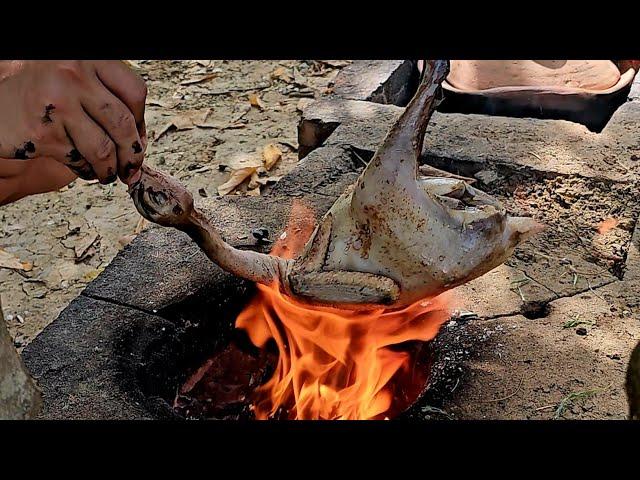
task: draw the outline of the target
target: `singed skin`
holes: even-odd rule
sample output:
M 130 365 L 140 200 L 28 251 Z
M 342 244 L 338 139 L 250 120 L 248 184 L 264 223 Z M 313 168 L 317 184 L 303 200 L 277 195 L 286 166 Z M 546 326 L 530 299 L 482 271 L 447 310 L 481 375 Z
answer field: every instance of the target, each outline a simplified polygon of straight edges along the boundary
M 215 263 L 237 275 L 261 283 L 279 282 L 288 294 L 309 302 L 357 309 L 380 305 L 396 308 L 436 295 L 479 276 L 501 264 L 513 251 L 516 245 L 542 228 L 530 218 L 508 217 L 502 205 L 495 199 L 471 186 L 462 179 L 440 176 L 418 178 L 418 161 L 427 125 L 436 106 L 440 85 L 448 73 L 448 61 L 427 61 L 419 89 L 405 111 L 392 127 L 371 161 L 354 185 L 339 198 L 320 222 L 300 257 L 294 261 L 235 249 L 224 242 L 208 221 L 194 208 L 191 196 L 179 183 L 145 167 L 140 178 L 131 187 L 131 193 L 140 213 L 151 221 L 183 230 L 194 239 Z M 149 188 L 164 191 L 164 195 L 148 195 Z
M 379 275 L 393 280 L 399 288 L 396 298 L 386 300 L 395 305 L 406 305 L 423 298 L 430 297 L 480 276 L 503 262 L 519 242 L 540 228 L 533 220 L 526 218 L 509 218 L 498 201 L 460 180 L 434 177 L 417 178 L 418 158 L 427 124 L 435 107 L 436 94 L 448 71 L 447 61 L 428 62 L 423 82 L 405 112 L 391 130 L 369 164 L 352 189 L 341 196 L 323 219 L 320 227 L 311 242 L 315 247 L 309 246 L 294 268 L 292 276 L 308 272 L 309 255 L 318 256 L 317 251 L 325 251 L 323 259 L 314 265 L 312 271 L 359 272 Z M 309 293 L 302 282 L 301 287 L 294 287 L 294 293 L 311 296 L 315 300 L 324 301 L 320 287 Z

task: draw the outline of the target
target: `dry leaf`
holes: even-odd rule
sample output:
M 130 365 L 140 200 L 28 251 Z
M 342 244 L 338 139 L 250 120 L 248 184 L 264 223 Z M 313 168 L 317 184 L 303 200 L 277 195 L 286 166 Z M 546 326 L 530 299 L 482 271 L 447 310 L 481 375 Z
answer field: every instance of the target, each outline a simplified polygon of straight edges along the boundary
M 76 258 L 76 262 L 80 262 L 91 257 L 97 252 L 97 248 L 96 244 L 101 238 L 99 234 L 95 233 L 84 237 L 74 245 L 74 251 Z
M 192 173 L 203 173 L 211 170 L 213 168 L 209 165 L 205 165 L 207 166 L 200 167 L 190 171 L 192 171 Z
M 175 126 L 171 120 L 165 124 L 156 135 L 153 141 L 157 141 L 158 140 L 167 132 L 173 127 L 175 127 Z
M 159 106 L 165 108 L 169 108 L 167 103 L 157 99 L 147 98 L 146 103 L 147 106 Z
M 44 298 L 49 291 L 46 284 L 43 280 L 31 279 L 26 279 L 22 284 L 22 289 L 24 293 L 31 297 L 36 298 Z
M 181 99 L 177 98 L 173 98 L 169 101 L 162 100 L 154 98 L 147 97 L 146 104 L 148 106 L 158 106 L 171 109 L 176 107 L 177 105 L 181 103 Z
M 199 77 L 195 77 L 181 82 L 180 85 L 186 86 L 187 85 L 197 84 L 206 82 L 216 77 L 218 75 L 214 73 L 212 73 Z
M 250 101 L 251 106 L 257 108 L 263 111 L 265 107 L 260 98 L 257 94 L 253 93 L 252 93 L 248 95 L 249 103 Z
M 59 287 L 63 288 L 67 288 L 70 284 L 74 283 L 82 277 L 81 266 L 73 262 L 64 262 L 57 268 L 57 272 L 60 278 L 60 282 Z
M 242 120 L 247 114 L 251 109 L 251 106 L 242 104 L 243 105 L 238 105 L 237 108 L 234 108 L 234 113 L 237 112 L 230 122 L 232 124 L 236 124 Z
M 140 217 L 135 227 L 134 232 L 135 235 L 139 235 L 146 227 L 148 223 L 148 222 L 144 217 Z
M 597 229 L 599 234 L 603 235 L 605 234 L 617 226 L 619 222 L 618 220 L 612 217 L 609 217 L 604 220 L 598 224 Z
M 262 152 L 265 168 L 269 171 L 282 157 L 282 152 L 279 147 L 272 143 L 265 145 Z
M 11 224 L 13 225 L 8 225 L 3 227 L 4 231 L 9 233 L 14 232 L 21 231 L 25 230 L 26 227 L 22 225 L 18 224 Z
M 93 281 L 104 269 L 103 267 L 95 269 L 86 272 L 82 277 L 82 280 L 88 283 L 89 282 Z
M 296 110 L 303 112 L 306 107 L 310 104 L 314 102 L 315 100 L 311 98 L 301 98 L 298 102 L 296 106 Z
M 23 262 L 18 258 L 12 254 L 0 248 L 0 268 L 5 268 L 15 270 L 27 271 L 31 271 L 34 265 L 30 262 Z
M 208 122 L 206 123 L 194 122 L 194 125 L 199 128 L 207 129 L 212 128 L 219 129 L 223 129 L 223 128 L 220 123 L 216 122 Z
M 100 235 L 96 233 L 89 235 L 85 237 L 73 247 L 77 258 L 83 257 L 86 253 L 96 242 L 100 240 Z
M 97 253 L 97 246 L 93 245 L 91 247 L 84 252 L 81 256 L 76 258 L 76 263 L 80 263 L 87 259 L 88 259 L 92 257 Z
M 172 115 L 167 122 L 156 135 L 154 141 L 156 141 L 171 129 L 174 128 L 179 131 L 192 129 L 200 125 L 206 124 L 206 120 L 210 113 L 210 109 L 204 110 L 188 110 Z
M 292 77 L 289 73 L 287 68 L 281 66 L 277 68 L 272 72 L 271 77 L 277 79 L 281 80 L 287 83 L 289 83 L 292 81 Z
M 296 140 L 291 140 L 281 139 L 283 140 L 278 140 L 278 143 L 285 146 L 293 152 L 297 152 L 298 148 Z
M 257 171 L 255 171 L 251 176 L 251 178 L 247 186 L 249 190 L 252 190 L 260 187 L 259 178 L 260 178 Z
M 278 182 L 282 177 L 280 176 L 272 176 L 268 177 L 262 177 L 257 179 L 257 183 L 264 186 L 265 185 L 274 184 Z
M 309 87 L 307 79 L 302 75 L 301 75 L 299 71 L 294 67 L 293 71 L 294 83 L 299 86 L 302 87 Z
M 194 123 L 195 127 L 206 129 L 214 129 L 223 130 L 232 129 L 245 128 L 246 124 L 243 123 L 239 124 L 223 124 L 219 122 L 208 122 L 206 123 Z
M 128 234 L 130 235 L 125 235 L 119 238 L 118 242 L 122 249 L 123 248 L 133 241 L 137 236 L 136 234 Z
M 139 61 L 131 60 L 123 60 L 121 61 L 130 67 L 130 68 L 135 69 L 142 69 L 141 65 L 137 62 Z
M 218 187 L 218 192 L 220 196 L 226 195 L 232 192 L 248 178 L 250 178 L 256 170 L 256 167 L 246 167 L 233 171 L 229 180 L 223 184 Z
M 243 152 L 232 154 L 223 164 L 232 170 L 236 170 L 247 167 L 253 167 L 256 169 L 263 166 L 263 161 L 260 154 L 257 151 L 252 153 L 247 153 Z
M 340 60 L 319 60 L 319 62 L 320 62 L 334 68 L 341 68 L 346 66 L 350 64 L 351 63 L 350 61 Z

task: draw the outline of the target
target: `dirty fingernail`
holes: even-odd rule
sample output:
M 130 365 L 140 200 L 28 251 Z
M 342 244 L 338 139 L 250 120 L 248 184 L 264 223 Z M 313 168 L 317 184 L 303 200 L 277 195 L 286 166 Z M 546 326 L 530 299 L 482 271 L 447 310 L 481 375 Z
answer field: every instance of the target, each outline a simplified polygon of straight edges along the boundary
M 117 178 L 117 174 L 112 174 L 105 178 L 101 183 L 104 184 L 109 184 L 114 182 Z
M 128 178 L 126 182 L 128 185 L 132 185 L 139 181 L 140 177 L 141 177 L 142 173 L 140 169 L 138 169 L 132 176 Z

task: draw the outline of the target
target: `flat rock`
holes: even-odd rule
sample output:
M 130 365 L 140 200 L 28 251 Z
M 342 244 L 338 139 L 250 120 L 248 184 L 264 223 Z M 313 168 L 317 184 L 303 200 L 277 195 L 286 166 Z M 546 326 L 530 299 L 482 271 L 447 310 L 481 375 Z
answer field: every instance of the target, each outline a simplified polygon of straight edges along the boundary
M 314 149 L 322 145 L 329 139 L 329 143 L 334 146 L 339 146 L 343 144 L 366 150 L 374 151 L 385 136 L 387 131 L 404 109 L 390 105 L 384 105 L 363 101 L 326 99 L 314 102 L 307 106 L 304 111 L 298 129 L 299 156 L 303 158 Z M 348 125 L 349 137 L 336 139 L 337 132 L 333 133 L 338 127 Z
M 640 100 L 640 75 L 636 74 L 636 75 L 633 82 L 632 83 L 630 91 L 628 95 L 628 99 L 635 101 Z
M 629 181 L 635 178 L 640 163 L 631 159 L 640 155 L 640 102 L 627 102 L 618 109 L 602 133 L 592 133 L 583 125 L 561 120 L 547 120 L 435 112 L 428 127 L 423 153 L 428 163 L 438 166 L 464 166 L 472 174 L 493 165 L 566 175 L 576 175 L 613 181 Z M 315 102 L 304 112 L 300 128 L 300 144 L 305 146 L 307 152 L 320 145 L 348 145 L 361 150 L 374 152 L 395 120 L 403 111 L 401 107 L 349 100 L 328 99 Z
M 401 106 L 407 105 L 418 85 L 419 75 L 415 61 L 409 60 L 359 60 L 344 68 L 336 77 L 334 89 L 336 96 L 346 99 L 367 101 L 384 104 L 391 104 Z
M 163 336 L 170 334 L 174 327 L 170 321 L 129 308 L 81 296 L 76 299 L 38 336 L 23 351 L 24 361 L 38 383 L 44 390 L 44 407 L 40 416 L 49 419 L 143 419 L 156 418 L 144 404 L 144 397 L 136 394 L 135 379 L 125 373 L 134 371 L 143 359 L 135 355 L 119 355 L 114 346 L 128 341 L 129 332 L 144 330 L 151 334 L 136 337 L 137 342 L 148 343 L 146 348 Z

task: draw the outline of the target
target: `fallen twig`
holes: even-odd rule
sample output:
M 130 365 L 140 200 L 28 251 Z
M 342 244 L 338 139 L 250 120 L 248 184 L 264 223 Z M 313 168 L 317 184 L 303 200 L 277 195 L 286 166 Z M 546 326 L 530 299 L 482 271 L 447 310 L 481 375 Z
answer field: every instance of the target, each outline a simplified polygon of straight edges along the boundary
M 220 90 L 208 91 L 202 92 L 203 95 L 222 95 L 235 92 L 242 92 L 258 90 L 263 90 L 270 87 L 270 84 L 258 84 L 258 85 L 246 87 L 229 88 L 224 90 Z
M 504 397 L 503 397 L 496 399 L 491 400 L 479 401 L 479 403 L 494 403 L 506 400 L 516 395 L 522 386 L 524 381 L 524 378 L 525 374 L 523 373 L 522 375 L 519 383 L 515 390 L 510 394 Z
M 470 185 L 474 184 L 477 180 L 476 179 L 455 174 L 439 169 L 430 165 L 423 164 L 418 167 L 419 173 L 426 176 L 440 177 L 451 178 L 464 181 Z

